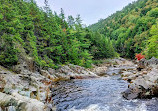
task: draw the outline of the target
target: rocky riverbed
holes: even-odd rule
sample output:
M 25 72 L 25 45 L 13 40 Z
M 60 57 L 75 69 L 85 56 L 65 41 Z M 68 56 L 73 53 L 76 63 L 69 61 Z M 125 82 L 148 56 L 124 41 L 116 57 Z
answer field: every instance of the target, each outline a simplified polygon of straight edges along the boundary
M 55 82 L 52 89 L 53 93 L 52 98 L 54 102 L 53 103 L 56 107 L 56 111 L 157 111 L 158 109 L 157 102 L 158 104 L 158 99 L 153 97 L 152 99 L 147 99 L 149 98 L 143 99 L 142 97 L 140 100 L 138 96 L 134 98 L 127 98 L 135 95 L 134 91 L 126 94 L 127 96 L 124 95 L 129 87 L 135 79 L 129 80 L 127 76 L 125 75 L 129 75 L 131 76 L 141 72 L 145 74 L 145 71 L 139 71 L 140 65 L 134 64 L 133 62 L 123 59 L 115 59 L 113 60 L 115 64 L 103 64 L 98 66 L 98 68 L 104 67 L 103 69 L 107 66 L 106 70 L 102 71 L 101 77 L 97 78 L 83 79 L 77 79 L 67 81 L 63 81 Z M 140 93 L 144 93 L 142 92 L 145 91 L 140 89 Z M 125 93 L 120 93 L 123 92 Z
M 49 68 L 48 70 L 38 69 L 35 70 L 35 66 L 26 64 L 28 63 L 22 62 L 20 63 L 22 64 L 17 65 L 12 68 L 12 70 L 9 70 L 1 66 L 0 67 L 0 111 L 44 111 L 55 110 L 55 106 L 52 106 L 52 90 L 51 92 L 52 84 L 53 82 L 63 80 L 77 79 L 90 78 L 95 78 L 99 77 L 98 75 L 91 71 L 82 67 L 70 64 L 64 66 L 60 66 L 57 70 Z
M 137 69 L 133 70 L 127 72 L 127 71 L 122 72 L 122 79 L 127 80 L 130 84 L 125 92 L 122 93 L 125 98 L 128 99 L 134 99 L 138 98 L 145 99 L 154 97 L 158 97 L 158 59 L 154 58 L 153 58 L 149 60 L 142 59 L 142 60 L 138 62 Z
M 86 69 L 82 67 L 70 64 L 69 65 L 61 66 L 56 70 L 50 68 L 46 70 L 33 68 L 34 66 L 29 65 L 23 61 L 22 63 L 13 67 L 11 71 L 1 66 L 0 67 L 0 111 L 37 111 L 44 111 L 57 110 L 56 105 L 53 100 L 54 93 L 52 89 L 55 87 L 54 83 L 65 80 L 69 80 L 71 81 L 76 79 L 79 80 L 83 80 L 83 81 L 87 79 L 87 82 L 91 78 L 96 84 L 95 80 L 100 81 L 101 78 L 101 85 L 102 83 L 102 77 L 105 78 L 112 77 L 116 75 L 122 75 L 122 79 L 129 81 L 128 89 L 124 87 L 127 91 L 123 91 L 123 89 L 119 90 L 118 95 L 122 92 L 123 97 L 127 99 L 144 98 L 151 98 L 157 96 L 157 91 L 158 87 L 157 85 L 158 75 L 157 59 L 145 60 L 140 61 L 137 65 L 132 62 L 121 58 L 117 59 L 108 60 L 111 62 L 106 62 L 100 65 L 93 65 L 93 68 L 89 69 Z M 108 79 L 104 79 L 106 84 L 106 80 Z M 120 81 L 116 81 L 117 84 Z M 96 87 L 94 83 L 94 89 Z M 114 84 L 111 86 L 114 87 Z M 111 79 L 109 82 L 111 83 Z

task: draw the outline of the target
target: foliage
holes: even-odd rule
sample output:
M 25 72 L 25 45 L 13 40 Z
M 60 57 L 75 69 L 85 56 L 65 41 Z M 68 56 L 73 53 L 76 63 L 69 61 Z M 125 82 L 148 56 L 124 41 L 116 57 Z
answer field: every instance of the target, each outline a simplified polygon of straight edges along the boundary
M 13 37 L 10 35 L 4 34 L 1 36 L 0 45 L 1 43 L 0 48 L 0 64 L 4 65 L 5 66 L 9 65 L 7 66 L 15 65 L 18 61 L 18 56 L 17 58 L 18 51 L 19 50 L 15 48 L 15 41 L 13 41 Z
M 151 36 L 152 35 L 147 42 L 146 52 L 145 52 L 148 58 L 150 58 L 154 57 L 158 58 L 158 23 L 155 25 L 153 25 L 150 31 Z
M 152 9 L 149 13 L 149 16 L 152 17 L 158 18 L 158 8 L 154 8 L 156 9 Z
M 32 58 L 38 67 L 45 68 L 49 67 L 56 68 L 60 64 L 65 64 L 70 63 L 86 67 L 91 67 L 92 59 L 95 57 L 99 58 L 103 58 L 114 57 L 116 53 L 112 46 L 112 42 L 108 38 L 104 40 L 103 36 L 98 33 L 94 33 L 85 28 L 82 27 L 82 20 L 79 14 L 75 19 L 70 15 L 67 21 L 65 19 L 64 9 L 61 9 L 61 13 L 58 15 L 56 12 L 54 13 L 50 10 L 49 5 L 46 0 L 44 8 L 39 8 L 36 4 L 34 0 L 1 0 L 0 3 L 0 65 L 7 66 L 11 66 L 17 64 L 19 59 L 23 58 Z
M 145 56 L 141 54 L 136 54 L 136 56 L 135 56 L 137 59 L 139 61 L 144 58 L 145 58 Z
M 157 48 L 157 35 L 152 33 L 155 29 L 155 33 L 157 33 L 158 31 L 155 25 L 158 17 L 158 4 L 157 0 L 138 0 L 127 6 L 122 9 L 124 10 L 118 11 L 107 18 L 105 19 L 100 20 L 99 22 L 88 27 L 91 31 L 94 31 L 103 35 L 104 39 L 109 38 L 113 41 L 113 45 L 116 50 L 122 57 L 126 57 L 134 59 L 136 53 L 139 53 L 144 52 L 149 58 L 152 56 L 158 57 Z

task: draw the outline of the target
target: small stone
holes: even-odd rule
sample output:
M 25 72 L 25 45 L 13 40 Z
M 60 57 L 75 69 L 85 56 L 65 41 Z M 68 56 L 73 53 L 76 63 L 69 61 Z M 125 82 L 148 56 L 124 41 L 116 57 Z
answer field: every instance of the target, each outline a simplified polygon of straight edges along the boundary
M 49 68 L 48 67 L 48 71 L 52 76 L 55 72 L 55 69 Z
M 147 71 L 143 71 L 143 74 L 147 74 L 148 72 Z

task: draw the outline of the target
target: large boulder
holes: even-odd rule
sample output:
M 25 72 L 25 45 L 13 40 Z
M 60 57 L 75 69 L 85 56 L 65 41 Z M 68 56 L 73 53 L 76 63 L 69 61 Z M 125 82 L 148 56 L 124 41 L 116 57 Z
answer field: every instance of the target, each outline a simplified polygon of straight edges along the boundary
M 102 76 L 106 75 L 106 72 L 108 68 L 105 66 L 103 66 L 99 67 L 95 66 L 94 67 L 91 71 L 99 76 Z
M 158 59 L 154 57 L 152 57 L 152 58 L 148 60 L 144 59 L 141 59 L 138 63 L 138 67 L 136 68 L 140 71 L 142 71 L 140 70 L 148 67 L 152 67 L 156 65 L 158 65 Z
M 122 93 L 123 97 L 127 99 L 127 100 L 134 99 L 138 98 L 139 94 L 141 91 L 140 89 L 135 90 L 130 88 L 129 88 L 123 92 Z
M 122 93 L 123 97 L 129 100 L 132 99 L 141 98 L 139 99 L 146 98 L 144 99 L 151 98 L 152 98 L 153 94 L 151 89 L 146 89 L 143 87 L 139 85 L 140 86 L 138 86 L 134 84 L 130 85 L 129 84 L 129 88 L 123 92 Z
M 27 97 L 22 96 L 17 93 L 14 93 L 14 92 L 10 95 L 5 94 L 0 92 L 0 104 L 1 108 L 8 107 L 12 106 L 12 108 L 17 110 L 18 111 L 18 110 L 23 111 L 48 111 L 51 109 L 47 109 L 49 108 L 41 102 L 39 102 L 39 101 L 35 99 L 31 99 Z
M 158 95 L 158 91 L 157 93 L 158 87 L 158 70 L 157 59 L 155 58 L 153 58 L 149 60 L 142 59 L 139 63 L 138 67 L 143 69 L 142 70 L 137 72 L 136 74 L 133 74 L 129 72 L 127 74 L 127 72 L 122 74 L 122 78 L 125 80 L 129 81 L 130 80 L 131 85 L 130 83 L 128 90 L 127 90 L 122 93 L 124 98 L 129 99 L 142 98 L 146 98 L 157 97 Z
M 94 77 L 98 77 L 96 74 L 92 72 L 87 69 L 86 69 L 83 67 L 75 65 L 70 64 L 68 65 L 62 66 L 58 69 L 56 70 L 54 75 L 59 78 L 70 79 L 78 79 L 87 78 Z

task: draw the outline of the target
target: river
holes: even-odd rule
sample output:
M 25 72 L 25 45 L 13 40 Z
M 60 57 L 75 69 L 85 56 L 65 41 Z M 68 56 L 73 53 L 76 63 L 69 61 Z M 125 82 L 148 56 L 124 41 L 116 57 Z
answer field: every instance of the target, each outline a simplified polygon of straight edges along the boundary
M 53 93 L 53 102 L 56 107 L 56 111 L 158 111 L 158 100 L 157 98 L 140 100 L 140 99 L 131 100 L 127 100 L 122 97 L 121 92 L 122 92 L 127 89 L 128 85 L 127 81 L 121 80 L 121 79 L 120 75 L 116 75 L 114 76 L 103 77 L 97 78 L 72 80 L 68 81 L 62 81 L 54 83 L 54 88 L 52 89 Z

